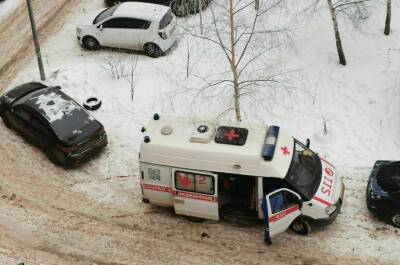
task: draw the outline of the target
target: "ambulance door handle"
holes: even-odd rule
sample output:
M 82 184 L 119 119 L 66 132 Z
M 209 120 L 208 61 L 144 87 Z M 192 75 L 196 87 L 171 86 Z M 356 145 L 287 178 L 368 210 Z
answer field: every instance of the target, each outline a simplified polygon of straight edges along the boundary
M 182 199 L 176 199 L 175 197 L 174 202 L 174 203 L 179 204 L 184 204 L 184 200 Z

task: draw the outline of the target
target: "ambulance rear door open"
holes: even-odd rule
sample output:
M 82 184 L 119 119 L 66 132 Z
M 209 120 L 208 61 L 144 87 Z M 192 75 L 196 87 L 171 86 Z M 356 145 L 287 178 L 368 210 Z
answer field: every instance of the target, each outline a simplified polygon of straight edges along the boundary
M 206 172 L 184 169 L 174 168 L 172 170 L 172 177 L 174 200 L 174 209 L 177 214 L 215 220 L 219 220 L 218 203 L 218 193 L 217 195 L 218 187 L 218 179 L 217 174 Z
M 285 231 L 297 217 L 301 215 L 301 209 L 300 211 L 301 203 L 301 197 L 294 192 L 286 188 L 282 188 L 272 192 L 266 195 L 266 199 L 268 208 L 268 214 L 270 234 L 271 237 L 275 235 Z

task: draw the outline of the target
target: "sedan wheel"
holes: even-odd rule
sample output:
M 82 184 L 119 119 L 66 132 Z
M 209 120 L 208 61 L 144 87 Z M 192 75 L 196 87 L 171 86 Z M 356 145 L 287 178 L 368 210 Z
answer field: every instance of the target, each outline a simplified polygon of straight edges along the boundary
M 89 36 L 85 36 L 87 37 L 84 37 L 82 42 L 84 47 L 85 48 L 91 50 L 96 50 L 100 48 L 100 45 L 96 38 Z
M 144 50 L 147 55 L 151 57 L 156 58 L 160 56 L 161 56 L 162 52 L 159 46 L 153 43 L 148 43 L 144 45 Z
M 393 225 L 399 228 L 400 228 L 400 214 L 397 214 L 395 215 L 391 218 Z
M 114 0 L 113 5 L 117 5 L 123 2 L 121 1 L 117 1 L 119 0 L 115 1 Z

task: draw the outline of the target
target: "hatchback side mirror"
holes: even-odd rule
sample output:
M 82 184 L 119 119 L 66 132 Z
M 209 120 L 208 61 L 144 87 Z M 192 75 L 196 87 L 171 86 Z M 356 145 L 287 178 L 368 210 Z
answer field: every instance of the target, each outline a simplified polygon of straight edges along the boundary
M 103 26 L 102 23 L 99 27 L 100 30 L 103 30 Z

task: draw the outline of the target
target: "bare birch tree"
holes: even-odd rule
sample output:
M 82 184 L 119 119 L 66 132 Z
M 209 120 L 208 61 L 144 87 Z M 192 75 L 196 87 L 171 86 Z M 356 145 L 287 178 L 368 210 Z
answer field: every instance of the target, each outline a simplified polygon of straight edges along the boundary
M 391 34 L 390 33 L 391 16 L 391 0 L 387 0 L 387 8 L 385 24 L 384 34 L 387 35 Z
M 336 46 L 340 64 L 345 65 L 347 64 L 341 37 L 338 19 L 339 16 L 342 16 L 346 19 L 351 21 L 355 26 L 359 26 L 360 23 L 368 18 L 367 2 L 371 0 L 326 0 L 326 1 L 330 14 L 335 37 Z M 320 0 L 315 0 L 308 8 L 312 7 L 313 12 L 318 9 L 318 5 L 323 1 Z
M 213 88 L 227 84 L 231 87 L 233 104 L 228 110 L 234 110 L 236 121 L 242 121 L 241 101 L 241 97 L 246 96 L 253 96 L 258 91 L 255 87 L 261 83 L 279 83 L 279 74 L 268 72 L 267 64 L 264 64 L 265 56 L 269 52 L 289 43 L 288 35 L 286 29 L 278 29 L 272 24 L 269 28 L 260 21 L 266 22 L 265 17 L 284 3 L 284 0 L 278 0 L 259 2 L 258 9 L 254 9 L 254 0 L 214 0 L 210 6 L 212 15 L 209 27 L 205 30 L 208 34 L 201 34 L 188 30 L 191 35 L 208 41 L 219 47 L 229 66 L 230 75 L 221 75 L 227 78 L 209 81 L 200 91 L 203 91 L 209 88 Z M 263 63 L 256 64 L 258 61 L 262 61 Z M 285 36 L 285 38 L 281 38 L 277 36 Z M 258 68 L 254 71 L 254 65 Z M 253 71 L 246 71 L 251 68 Z

